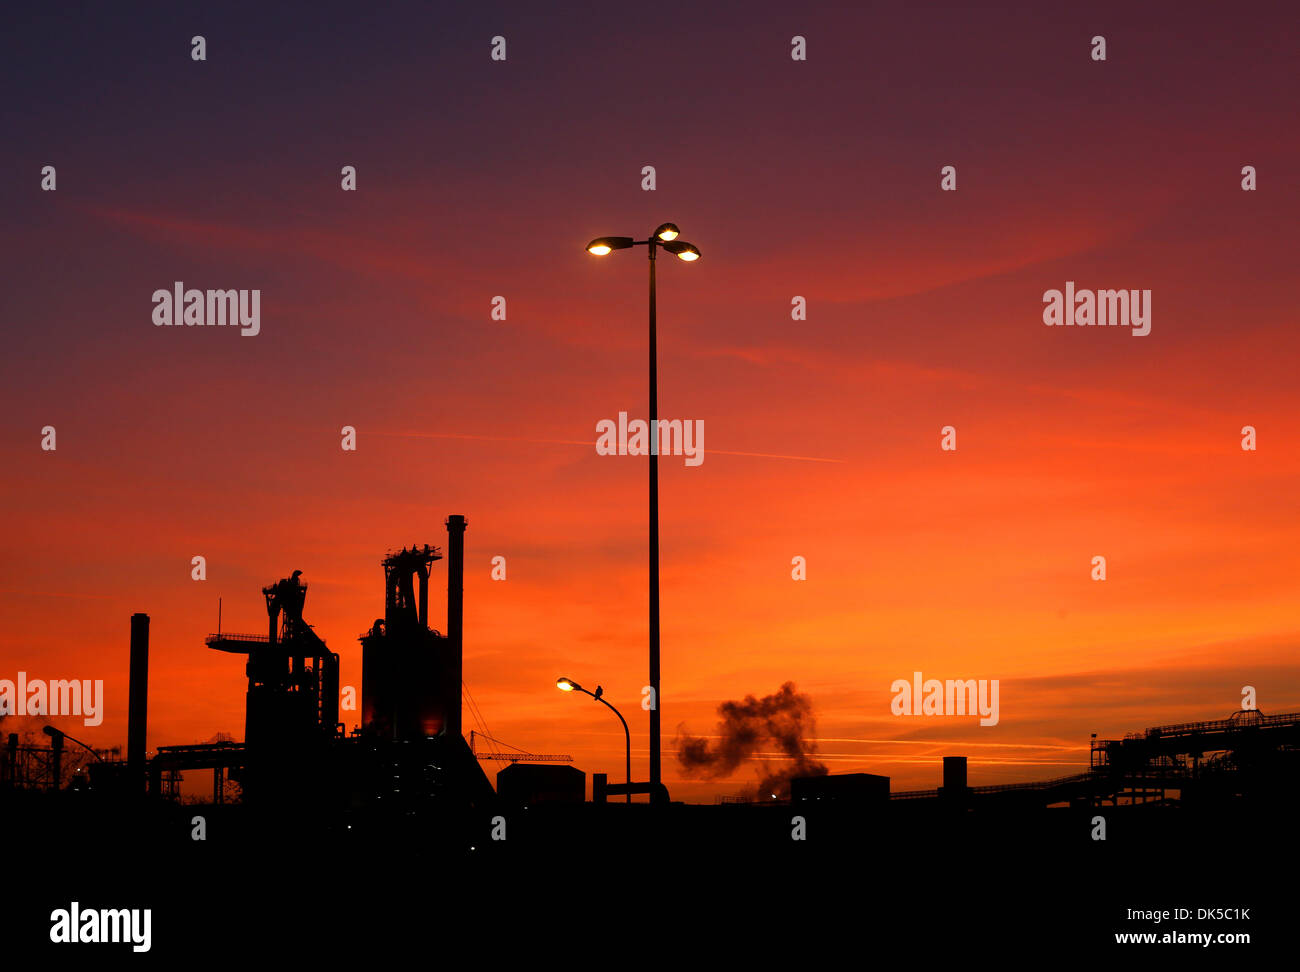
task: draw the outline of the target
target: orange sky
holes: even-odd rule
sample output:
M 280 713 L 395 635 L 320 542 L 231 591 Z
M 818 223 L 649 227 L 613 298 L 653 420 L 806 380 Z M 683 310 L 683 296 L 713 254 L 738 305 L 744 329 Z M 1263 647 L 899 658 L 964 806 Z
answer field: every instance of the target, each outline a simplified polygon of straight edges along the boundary
M 108 695 L 103 727 L 62 726 L 95 746 L 125 743 L 128 615 L 152 615 L 151 746 L 243 734 L 243 663 L 202 647 L 222 596 L 227 630 L 262 631 L 261 586 L 301 568 L 310 588 L 304 616 L 341 656 L 343 684 L 360 685 L 359 635 L 383 610 L 380 557 L 409 542 L 443 544 L 446 513 L 467 514 L 465 678 L 493 735 L 528 751 L 573 754 L 580 769 L 622 777 L 622 732 L 604 708 L 552 688 L 558 674 L 602 686 L 633 724 L 634 774 L 645 776 L 646 517 L 644 459 L 595 454 L 598 420 L 645 413 L 645 269 L 640 249 L 597 260 L 582 252 L 587 239 L 676 221 L 705 259 L 660 266 L 661 415 L 705 421 L 705 463 L 661 462 L 664 735 L 711 732 L 718 702 L 793 682 L 815 702 L 820 748 L 833 772 L 883 772 L 898 790 L 938 785 L 942 754 L 968 754 L 972 785 L 1064 775 L 1087 763 L 1087 737 L 1230 714 L 1251 684 L 1265 713 L 1300 709 L 1294 593 L 1300 554 L 1294 266 L 1297 144 L 1273 22 L 1184 23 L 1178 38 L 1112 10 L 1109 27 L 1130 49 L 1098 70 L 1077 49 L 1086 26 L 1039 19 L 990 24 L 949 25 L 920 60 L 897 52 L 916 26 L 895 10 L 864 61 L 834 20 L 808 17 L 820 40 L 802 75 L 779 48 L 771 67 L 708 17 L 675 48 L 697 96 L 645 93 L 629 71 L 589 91 L 541 18 L 521 18 L 512 76 L 454 51 L 418 86 L 414 51 L 401 45 L 369 83 L 403 91 L 381 109 L 359 89 L 301 90 L 267 68 L 221 62 L 184 92 L 191 113 L 158 115 L 176 95 L 145 73 L 126 78 L 94 115 L 65 106 L 23 120 L 6 152 L 6 262 L 0 556 L 0 678 L 105 678 Z M 177 280 L 196 287 L 262 288 L 262 334 L 151 326 L 150 293 Z M 1001 679 L 1001 723 L 891 717 L 889 683 L 919 670 L 928 677 Z M 1065 284 L 1153 290 L 1152 334 L 1042 326 L 1042 293 Z M 720 783 L 682 780 L 670 751 L 663 768 L 674 798 L 707 801 L 753 782 L 752 768 Z M 569 40 L 614 66 L 626 48 L 593 40 L 618 24 L 600 19 Z M 58 193 L 39 193 L 33 174 L 50 157 L 61 164 Z M 344 161 L 358 165 L 360 191 L 342 194 L 334 174 Z M 958 165 L 958 192 L 938 191 L 939 165 Z M 1219 36 L 1224 57 L 1198 59 L 1194 41 Z M 1259 166 L 1260 191 L 1240 191 L 1243 163 Z M 339 450 L 340 426 L 358 428 L 358 452 Z M 58 452 L 39 450 L 41 426 L 58 428 Z M 187 134 L 200 153 L 153 151 Z M 939 451 L 941 426 L 958 428 L 958 451 Z M 639 169 L 657 165 L 659 189 L 641 192 Z M 1259 451 L 1241 451 L 1241 426 L 1259 429 Z M 808 298 L 808 321 L 790 320 L 792 296 Z M 1090 559 L 1107 557 L 1108 580 L 1089 580 Z M 441 619 L 445 571 L 437 567 L 433 613 Z M 494 555 L 507 557 L 508 581 L 489 580 Z M 794 555 L 808 559 L 808 581 L 789 579 Z M 496 294 L 508 298 L 507 321 L 488 319 Z M 209 579 L 190 580 L 190 558 L 202 554 Z M 136 123 L 173 116 L 179 133 Z M 656 26 L 633 49 L 654 50 Z

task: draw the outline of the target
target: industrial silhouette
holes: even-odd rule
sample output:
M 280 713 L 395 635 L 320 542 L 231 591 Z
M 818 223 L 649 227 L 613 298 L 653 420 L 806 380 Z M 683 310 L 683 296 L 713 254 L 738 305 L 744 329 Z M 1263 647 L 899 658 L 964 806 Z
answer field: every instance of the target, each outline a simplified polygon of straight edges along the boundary
M 1241 859 L 1266 859 L 1295 845 L 1292 811 L 1300 797 L 1300 713 L 1238 712 L 1223 720 L 1151 728 L 1118 740 L 1093 740 L 1088 771 L 1057 779 L 1001 786 L 969 786 L 965 755 L 945 756 L 941 787 L 892 793 L 888 777 L 868 773 L 828 774 L 813 754 L 810 705 L 793 687 L 721 708 L 730 736 L 711 747 L 700 739 L 685 739 L 682 758 L 705 773 L 734 766 L 751 753 L 754 733 L 778 737 L 797 772 L 771 774 L 751 800 L 702 805 L 671 803 L 662 787 L 631 784 L 652 802 L 623 803 L 628 787 L 593 773 L 591 785 L 567 755 L 524 753 L 478 730 L 462 736 L 464 516 L 449 516 L 446 634 L 429 627 L 428 588 L 440 550 L 426 543 L 384 557 L 384 614 L 362 634 L 361 724 L 349 734 L 340 720 L 339 659 L 305 620 L 308 588 L 298 571 L 262 588 L 268 619 L 266 634 L 213 633 L 206 647 L 247 658 L 245 737 L 145 750 L 149 685 L 149 616 L 130 618 L 130 688 L 126 750 L 92 750 L 51 725 L 47 746 L 9 734 L 0 755 L 0 831 L 12 847 L 13 871 L 32 876 L 33 922 L 73 899 L 121 903 L 125 890 L 167 913 L 160 926 L 180 949 L 235 900 L 262 922 L 316 924 L 345 874 L 361 878 L 363 888 L 472 886 L 485 901 L 516 893 L 515 908 L 553 907 L 553 920 L 568 920 L 560 890 L 541 903 L 529 894 L 540 875 L 550 887 L 590 898 L 588 861 L 657 862 L 659 879 L 596 902 L 617 924 L 623 895 L 641 895 L 648 914 L 687 880 L 716 894 L 723 910 L 746 912 L 805 886 L 809 874 L 847 873 L 860 882 L 887 881 L 895 894 L 931 895 L 977 881 L 985 903 L 1016 900 L 1022 935 L 1036 907 L 1042 921 L 1067 900 L 1082 913 L 1115 888 L 1116 872 L 1140 857 L 1165 882 L 1158 892 L 1169 898 L 1197 881 L 1227 881 Z M 411 897 L 407 912 L 391 894 L 363 894 L 353 915 L 373 927 L 425 922 L 421 894 Z M 179 782 L 192 773 L 212 773 L 212 801 L 181 805 Z M 1216 833 L 1222 853 L 1153 856 L 1153 848 L 1210 847 Z M 60 841 L 76 866 L 51 869 L 45 848 Z M 979 902 L 960 897 L 947 913 L 974 920 Z M 164 892 L 185 874 L 185 897 L 171 903 Z M 1054 897 L 1025 899 L 1023 888 L 1052 885 Z M 505 762 L 492 787 L 482 764 Z
M 570 756 L 527 754 L 482 733 L 461 734 L 461 666 L 465 516 L 447 516 L 447 634 L 429 626 L 429 576 L 443 551 L 424 543 L 383 558 L 383 615 L 361 636 L 361 720 L 350 735 L 339 720 L 339 660 L 303 617 L 308 592 L 299 570 L 265 587 L 266 634 L 208 634 L 208 648 L 246 657 L 247 697 L 243 739 L 161 747 L 147 756 L 149 618 L 140 612 L 130 618 L 130 692 L 125 761 L 119 751 L 77 751 L 78 764 L 65 773 L 65 734 L 49 725 L 50 746 L 23 744 L 11 733 L 0 757 L 0 808 L 10 829 L 49 809 L 35 797 L 59 798 L 58 811 L 70 816 L 179 816 L 179 780 L 188 773 L 212 772 L 211 810 L 226 813 L 207 839 L 259 832 L 285 816 L 329 832 L 353 829 L 357 838 L 410 839 L 460 852 L 551 847 L 556 842 L 711 842 L 722 832 L 736 839 L 767 833 L 772 807 L 795 808 L 849 843 L 869 832 L 862 821 L 885 820 L 897 833 L 977 820 L 986 828 L 1046 828 L 1047 838 L 1072 831 L 1053 810 L 1078 814 L 1156 806 L 1191 811 L 1293 806 L 1300 763 L 1300 713 L 1237 712 L 1228 719 L 1154 728 L 1119 739 L 1092 739 L 1089 771 L 1051 780 L 996 786 L 968 786 L 965 755 L 944 756 L 943 786 L 891 794 L 888 778 L 869 773 L 830 774 L 813 756 L 810 703 L 787 684 L 770 697 L 725 704 L 719 746 L 687 737 L 679 747 L 683 768 L 707 774 L 733 769 L 769 734 L 794 761 L 792 767 L 767 776 L 755 797 L 702 808 L 669 803 L 662 787 L 653 794 L 655 809 L 639 803 L 617 811 L 610 797 L 628 790 L 595 772 L 586 803 L 586 774 L 568 765 Z M 492 821 L 512 821 L 511 841 L 488 841 Z M 484 760 L 508 761 L 494 789 L 481 767 Z M 226 806 L 227 780 L 239 785 L 239 807 Z M 632 793 L 650 793 L 652 787 L 634 783 Z M 477 751 L 478 736 L 489 742 L 489 751 Z

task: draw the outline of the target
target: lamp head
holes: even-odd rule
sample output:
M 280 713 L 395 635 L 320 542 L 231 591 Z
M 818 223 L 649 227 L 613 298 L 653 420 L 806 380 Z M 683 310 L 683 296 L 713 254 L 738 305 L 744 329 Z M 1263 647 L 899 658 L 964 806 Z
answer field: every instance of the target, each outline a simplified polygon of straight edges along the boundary
M 602 237 L 592 240 L 587 246 L 587 251 L 593 255 L 602 256 L 607 254 L 613 250 L 632 247 L 635 241 L 630 237 Z
M 563 691 L 570 692 L 576 690 L 581 690 L 581 686 L 570 678 L 562 677 L 556 680 L 556 687 Z
M 654 236 L 662 242 L 674 241 L 680 234 L 678 227 L 673 223 L 669 222 L 663 224 L 655 230 Z
M 665 250 L 675 254 L 680 259 L 686 262 L 692 262 L 700 258 L 700 252 L 694 245 L 683 241 L 675 241 L 671 242 L 666 242 L 662 244 Z

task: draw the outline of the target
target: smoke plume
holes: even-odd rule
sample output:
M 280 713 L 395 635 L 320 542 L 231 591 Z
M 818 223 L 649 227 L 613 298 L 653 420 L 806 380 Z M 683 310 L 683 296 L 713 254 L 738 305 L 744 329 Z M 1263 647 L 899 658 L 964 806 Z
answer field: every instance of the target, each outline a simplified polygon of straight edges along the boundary
M 711 746 L 709 739 L 683 734 L 678 743 L 678 760 L 686 775 L 709 780 L 729 777 L 746 759 L 757 758 L 764 764 L 755 797 L 765 800 L 788 797 L 790 780 L 797 776 L 826 775 L 827 767 L 816 759 L 815 726 L 810 697 L 798 692 L 792 682 L 785 682 L 777 692 L 759 699 L 749 694 L 741 701 L 728 701 L 719 705 L 718 740 Z M 760 753 L 773 748 L 792 761 L 775 770 L 770 769 Z

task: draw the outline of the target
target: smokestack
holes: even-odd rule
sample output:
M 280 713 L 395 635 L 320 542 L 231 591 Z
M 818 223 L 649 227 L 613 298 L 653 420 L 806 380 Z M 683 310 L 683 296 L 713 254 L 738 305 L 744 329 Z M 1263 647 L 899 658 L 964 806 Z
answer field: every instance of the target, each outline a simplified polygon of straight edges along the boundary
M 450 515 L 445 523 L 448 533 L 448 610 L 447 633 L 449 656 L 447 672 L 446 724 L 445 730 L 448 734 L 461 735 L 461 698 L 463 674 L 462 654 L 463 644 L 463 585 L 464 533 L 468 523 L 463 515 Z
M 144 787 L 145 749 L 146 743 L 148 678 L 149 616 L 143 613 L 136 613 L 131 616 L 127 761 L 131 787 L 138 791 Z

